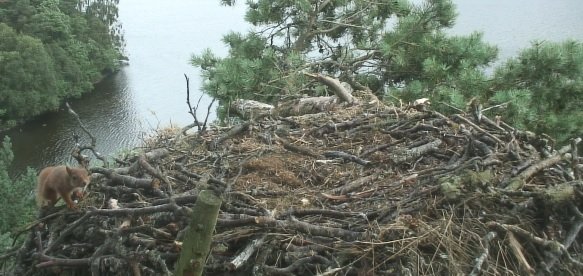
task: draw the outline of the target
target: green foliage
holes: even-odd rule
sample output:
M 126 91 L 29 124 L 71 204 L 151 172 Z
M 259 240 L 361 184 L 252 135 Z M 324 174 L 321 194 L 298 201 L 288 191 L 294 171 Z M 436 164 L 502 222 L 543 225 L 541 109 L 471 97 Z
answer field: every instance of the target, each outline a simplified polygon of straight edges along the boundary
M 553 135 L 561 141 L 583 133 L 583 94 L 583 46 L 574 40 L 561 43 L 539 42 L 498 68 L 493 76 L 486 75 L 484 69 L 497 57 L 497 48 L 484 43 L 480 32 L 464 36 L 450 36 L 445 31 L 455 23 L 456 14 L 451 0 L 428 0 L 418 5 L 405 0 L 364 1 L 360 0 L 304 1 L 266 0 L 247 1 L 246 20 L 256 27 L 246 35 L 230 33 L 223 39 L 231 51 L 226 58 L 218 58 L 209 50 L 193 57 L 192 64 L 202 69 L 204 81 L 203 90 L 225 103 L 237 98 L 246 98 L 269 102 L 294 94 L 319 95 L 325 94 L 327 90 L 314 80 L 304 77 L 303 73 L 322 73 L 335 77 L 356 87 L 366 86 L 388 99 L 409 102 L 419 98 L 430 98 L 436 109 L 445 112 L 464 110 L 470 98 L 486 106 L 498 106 L 489 112 L 502 110 L 505 119 L 517 126 Z M 223 1 L 224 5 L 232 5 L 234 1 Z
M 16 33 L 14 29 L 3 23 L 0 23 L 0 64 L 0 104 L 5 110 L 4 114 L 0 114 L 0 122 L 4 122 L 24 117 L 37 115 L 43 110 L 48 110 L 56 108 L 59 102 L 59 94 L 54 94 L 57 89 L 57 78 L 54 68 L 53 61 L 45 49 L 41 41 L 30 36 Z
M 488 81 L 483 69 L 496 58 L 497 48 L 484 44 L 481 33 L 474 33 L 468 36 L 448 36 L 440 29 L 432 33 L 419 38 L 413 41 L 396 41 L 392 34 L 388 35 L 387 45 L 394 45 L 391 49 L 384 49 L 394 62 L 388 65 L 387 78 L 392 77 L 391 81 L 405 87 L 396 95 L 407 103 L 416 99 L 426 97 L 437 103 L 443 102 L 461 108 L 470 99 L 484 94 L 488 86 Z M 400 32 L 418 32 L 414 26 L 408 31 L 404 30 Z M 445 105 L 434 105 L 439 109 Z
M 58 4 L 59 0 L 47 0 L 42 2 L 37 9 L 37 13 L 33 15 L 28 23 L 24 27 L 24 31 L 30 35 L 40 39 L 44 42 L 63 41 L 70 39 L 71 35 L 71 29 L 69 20 L 69 16 L 60 11 Z
M 531 47 L 522 51 L 517 58 L 511 59 L 496 69 L 492 84 L 492 90 L 497 92 L 491 99 L 493 104 L 510 102 L 504 114 L 505 118 L 513 118 L 519 123 L 536 132 L 549 134 L 562 141 L 575 136 L 581 136 L 583 132 L 583 111 L 580 107 L 583 103 L 583 44 L 573 41 L 566 41 L 561 43 L 543 42 L 534 42 Z
M 105 74 L 115 71 L 118 67 L 122 49 L 124 45 L 120 27 L 117 23 L 117 1 L 107 0 L 79 1 L 71 0 L 16 0 L 0 2 L 0 76 L 0 129 L 47 111 L 56 109 L 64 98 L 77 97 L 91 89 L 93 84 Z
M 203 89 L 219 99 L 229 101 L 238 98 L 252 98 L 262 101 L 271 101 L 281 91 L 303 76 L 289 75 L 288 70 L 303 64 L 301 57 L 293 54 L 283 56 L 271 47 L 266 47 L 266 40 L 255 34 L 250 34 L 246 36 L 236 33 L 230 33 L 223 39 L 230 48 L 229 58 L 217 58 L 210 50 L 206 50 L 200 55 L 193 55 L 192 64 L 202 69 L 204 80 Z
M 378 95 L 383 95 L 387 87 L 397 97 L 407 101 L 422 97 L 428 97 L 437 100 L 462 102 L 484 91 L 487 87 L 487 78 L 481 70 L 496 58 L 497 49 L 482 42 L 482 35 L 477 33 L 466 36 L 447 36 L 444 30 L 454 25 L 456 15 L 453 3 L 447 0 L 430 0 L 418 6 L 404 0 L 366 1 L 362 0 L 312 1 L 257 0 L 247 2 L 246 20 L 255 26 L 255 30 L 246 35 L 230 33 L 223 39 L 230 48 L 229 57 L 219 59 L 208 50 L 192 58 L 192 65 L 202 68 L 204 81 L 203 90 L 224 103 L 236 98 L 250 98 L 263 101 L 271 101 L 293 94 L 321 95 L 324 90 L 321 85 L 312 79 L 304 77 L 302 73 L 321 73 L 333 76 L 354 86 L 364 85 L 373 89 Z M 229 6 L 234 1 L 221 1 Z
M 0 235 L 10 232 L 34 220 L 35 202 L 33 190 L 35 186 L 36 174 L 34 170 L 29 169 L 26 174 L 17 180 L 13 180 L 9 177 L 8 168 L 13 159 L 13 154 L 11 150 L 11 145 L 9 137 L 5 137 L 0 148 L 0 189 L 3 193 L 0 193 L 0 200 L 2 203 L 0 209 Z
M 12 247 L 13 240 L 10 236 L 10 233 L 0 233 L 0 252 L 2 252 L 6 249 L 8 249 Z
M 527 122 L 535 120 L 535 114 L 534 110 L 530 109 L 529 104 L 531 100 L 531 95 L 529 90 L 502 90 L 497 92 L 489 99 L 491 104 L 501 104 L 504 108 L 504 117 L 506 121 L 519 128 L 527 128 Z

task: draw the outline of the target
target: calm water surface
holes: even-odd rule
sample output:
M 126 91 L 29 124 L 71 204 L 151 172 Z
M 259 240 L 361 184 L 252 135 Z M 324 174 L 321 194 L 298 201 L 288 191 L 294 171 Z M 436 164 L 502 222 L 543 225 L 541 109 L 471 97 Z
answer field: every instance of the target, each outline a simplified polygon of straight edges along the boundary
M 199 53 L 206 48 L 211 48 L 217 54 L 226 55 L 227 50 L 221 41 L 222 35 L 231 30 L 245 32 L 249 27 L 243 19 L 244 7 L 221 7 L 218 0 L 176 0 L 166 1 L 122 0 L 119 5 L 121 21 L 125 32 L 126 52 L 131 62 L 119 72 L 98 84 L 92 93 L 88 93 L 78 100 L 71 101 L 71 105 L 77 112 L 82 120 L 97 139 L 97 149 L 103 154 L 113 154 L 121 150 L 137 146 L 143 138 L 154 129 L 172 124 L 181 126 L 192 122 L 192 117 L 188 114 L 185 101 L 186 93 L 184 73 L 191 77 L 191 98 L 196 101 L 201 94 L 198 90 L 200 86 L 199 72 L 189 65 L 190 56 L 194 53 Z M 28 166 L 38 169 L 47 165 L 73 161 L 69 154 L 74 144 L 72 132 L 82 134 L 77 122 L 63 109 L 57 112 L 45 115 L 7 133 L 12 139 L 15 158 L 12 169 L 12 175 L 19 174 Z M 202 98 L 199 118 L 204 118 L 207 106 L 210 101 L 207 96 Z
M 220 40 L 222 35 L 230 30 L 245 31 L 250 27 L 243 21 L 244 7 L 221 7 L 218 0 L 184 0 L 156 1 L 122 0 L 120 4 L 120 20 L 123 24 L 127 45 L 126 50 L 131 62 L 118 73 L 98 84 L 94 91 L 71 103 L 91 132 L 96 136 L 98 150 L 107 155 L 139 145 L 142 137 L 156 128 L 172 124 L 185 125 L 192 122 L 185 103 L 185 89 L 184 72 L 191 77 L 191 86 L 197 99 L 200 94 L 197 90 L 200 85 L 199 73 L 187 63 L 192 53 L 199 53 L 206 48 L 212 48 L 217 54 L 226 55 L 226 49 Z M 483 32 L 485 40 L 500 47 L 500 61 L 515 55 L 520 49 L 528 47 L 533 39 L 560 41 L 567 38 L 583 40 L 583 0 L 559 0 L 555 1 L 541 0 L 485 0 L 481 1 L 457 0 L 459 16 L 452 34 L 467 34 L 475 30 Z M 38 169 L 43 166 L 71 161 L 69 154 L 73 145 L 72 132 L 81 133 L 79 127 L 66 111 L 62 110 L 41 117 L 7 133 L 12 137 L 15 160 L 12 170 L 13 174 L 21 172 L 28 166 Z M 211 101 L 204 97 L 200 105 L 205 106 Z M 205 116 L 202 111 L 198 117 Z
M 569 38 L 583 41 L 583 0 L 557 0 L 553 1 L 545 0 L 459 0 L 455 1 L 458 11 L 458 16 L 455 28 L 451 31 L 456 34 L 467 34 L 473 31 L 483 31 L 485 41 L 495 45 L 499 48 L 499 63 L 517 54 L 519 50 L 530 46 L 530 42 L 535 40 L 554 41 L 562 41 Z

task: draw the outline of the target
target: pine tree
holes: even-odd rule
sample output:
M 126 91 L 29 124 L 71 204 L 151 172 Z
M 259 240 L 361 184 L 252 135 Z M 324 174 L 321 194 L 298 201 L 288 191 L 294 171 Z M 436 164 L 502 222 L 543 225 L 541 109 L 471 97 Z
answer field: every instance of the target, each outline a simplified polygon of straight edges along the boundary
M 247 2 L 246 20 L 254 26 L 254 30 L 246 34 L 230 33 L 223 38 L 230 50 L 229 55 L 224 58 L 217 57 L 209 50 L 192 57 L 192 64 L 202 69 L 204 81 L 203 90 L 224 102 L 237 98 L 251 98 L 264 101 L 271 101 L 281 97 L 296 94 L 319 95 L 327 93 L 326 88 L 304 76 L 303 72 L 327 74 L 349 83 L 358 88 L 365 86 L 382 96 L 391 90 L 391 96 L 409 100 L 419 97 L 432 97 L 461 103 L 486 89 L 486 78 L 482 69 L 496 58 L 497 48 L 485 44 L 478 33 L 467 36 L 448 36 L 444 31 L 454 25 L 456 15 L 453 3 L 447 0 L 430 0 L 418 6 L 404 0 L 365 1 L 361 0 L 348 1 L 344 0 L 310 1 L 257 0 Z M 221 1 L 230 6 L 234 1 Z
M 230 50 L 228 56 L 223 58 L 218 57 L 209 50 L 192 57 L 192 64 L 201 68 L 204 81 L 202 90 L 219 99 L 224 106 L 233 99 L 242 98 L 271 102 L 292 95 L 328 95 L 327 88 L 307 77 L 303 73 L 323 73 L 349 83 L 356 88 L 367 87 L 389 100 L 409 102 L 419 98 L 430 97 L 435 109 L 446 112 L 460 112 L 471 99 L 485 106 L 500 105 L 504 117 L 516 126 L 550 134 L 561 141 L 582 133 L 583 121 L 581 106 L 583 86 L 583 48 L 579 42 L 569 41 L 562 43 L 539 42 L 495 70 L 494 76 L 487 76 L 484 71 L 497 56 L 497 49 L 483 42 L 482 35 L 476 32 L 466 36 L 452 36 L 445 33 L 455 22 L 455 7 L 450 0 L 428 0 L 417 6 L 406 0 L 365 1 L 361 0 L 323 0 L 283 1 L 254 0 L 247 2 L 246 20 L 255 27 L 246 34 L 230 33 L 223 38 Z M 233 0 L 222 0 L 223 5 L 234 5 Z
M 522 51 L 516 58 L 512 58 L 496 69 L 492 82 L 490 91 L 496 91 L 491 100 L 492 104 L 506 104 L 508 108 L 504 109 L 504 117 L 511 119 L 516 123 L 539 133 L 546 133 L 553 136 L 562 142 L 569 138 L 583 135 L 583 111 L 581 107 L 583 103 L 583 43 L 570 40 L 561 43 L 545 42 L 534 42 L 531 47 Z

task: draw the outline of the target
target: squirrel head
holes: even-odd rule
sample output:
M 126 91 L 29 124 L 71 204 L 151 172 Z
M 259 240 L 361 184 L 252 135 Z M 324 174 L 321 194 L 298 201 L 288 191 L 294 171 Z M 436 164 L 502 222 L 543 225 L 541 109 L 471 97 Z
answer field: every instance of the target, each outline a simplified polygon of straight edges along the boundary
M 70 178 L 70 183 L 75 187 L 83 187 L 87 186 L 90 182 L 90 177 L 88 172 L 86 169 L 78 168 L 72 168 L 67 166 L 66 169 L 68 174 Z

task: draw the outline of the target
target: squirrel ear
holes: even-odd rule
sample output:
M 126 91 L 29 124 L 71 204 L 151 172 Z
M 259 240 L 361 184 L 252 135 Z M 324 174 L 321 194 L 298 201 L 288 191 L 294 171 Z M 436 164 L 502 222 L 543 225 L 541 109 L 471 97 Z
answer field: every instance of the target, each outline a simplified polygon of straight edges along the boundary
M 72 171 L 70 167 L 68 166 L 66 166 L 66 170 L 69 175 L 72 175 Z

